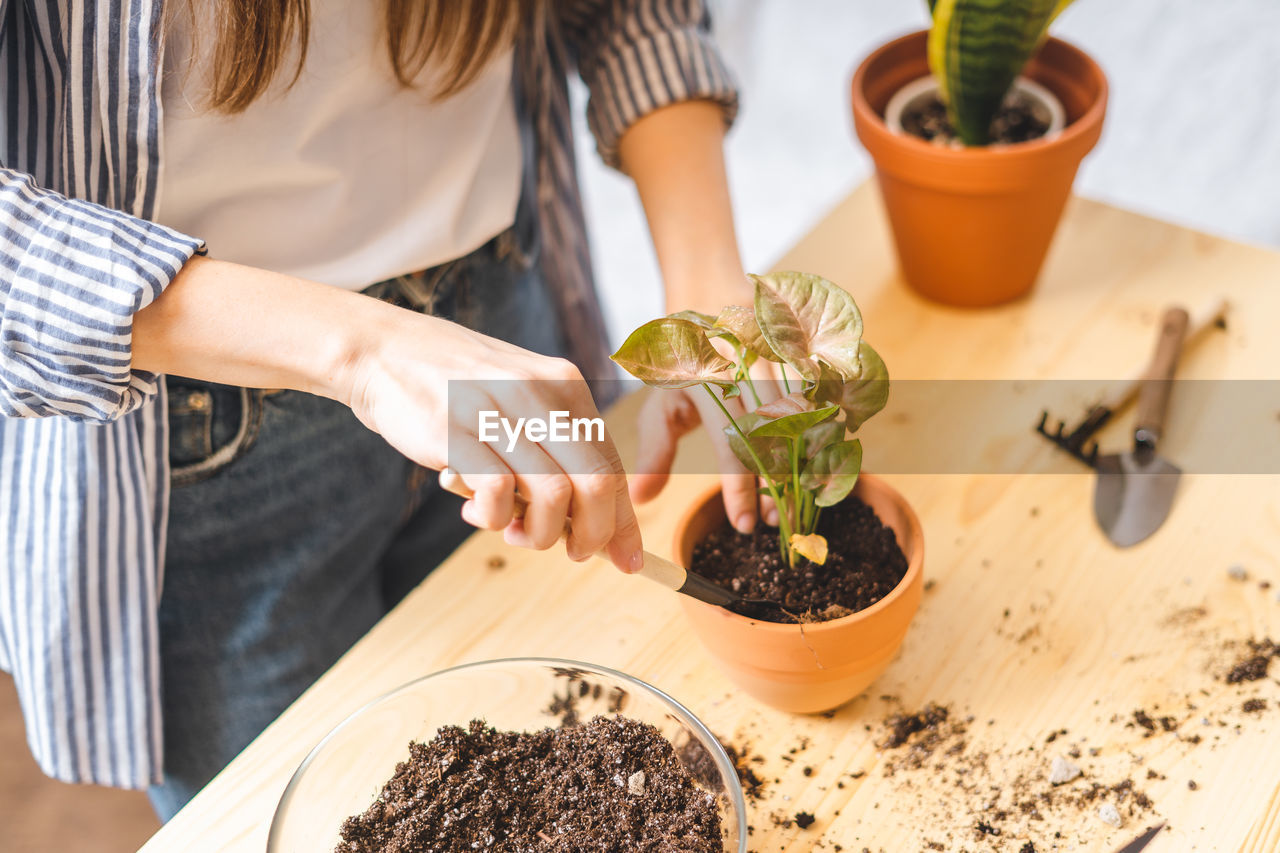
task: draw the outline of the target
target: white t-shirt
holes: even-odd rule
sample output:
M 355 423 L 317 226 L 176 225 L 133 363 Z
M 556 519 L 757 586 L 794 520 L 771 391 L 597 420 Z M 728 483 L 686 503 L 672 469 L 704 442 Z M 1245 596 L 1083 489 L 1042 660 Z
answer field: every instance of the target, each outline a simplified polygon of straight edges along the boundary
M 204 107 L 213 37 L 210 26 L 201 26 L 192 57 L 191 21 L 183 11 L 168 32 L 162 89 L 164 164 L 158 218 L 161 223 L 206 240 L 211 256 L 352 289 L 461 257 L 513 224 L 521 181 L 521 153 L 511 89 L 512 57 L 510 49 L 492 60 L 473 83 L 455 96 L 432 102 L 433 69 L 427 69 L 418 88 L 405 89 L 395 79 L 386 50 L 380 3 L 312 0 L 312 28 L 305 66 L 293 87 L 285 89 L 296 65 L 286 59 L 269 89 L 240 114 L 228 115 Z

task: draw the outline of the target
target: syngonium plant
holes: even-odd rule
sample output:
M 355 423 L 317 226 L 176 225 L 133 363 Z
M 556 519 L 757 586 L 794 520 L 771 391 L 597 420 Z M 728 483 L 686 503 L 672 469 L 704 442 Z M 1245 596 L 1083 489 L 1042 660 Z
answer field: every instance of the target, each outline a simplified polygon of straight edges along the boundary
M 1013 83 L 1045 38 L 1050 24 L 1073 0 L 930 0 L 933 22 L 928 38 L 928 57 L 930 68 L 938 80 L 951 124 L 964 145 L 979 146 L 989 143 L 991 124 Z
M 850 436 L 869 418 L 884 407 L 888 397 L 888 373 L 882 358 L 862 339 L 863 319 L 849 293 L 820 276 L 794 272 L 749 277 L 754 284 L 754 306 L 728 306 L 716 317 L 688 310 L 649 322 L 634 331 L 611 358 L 651 388 L 674 389 L 702 386 L 729 420 L 725 431 L 736 457 L 765 483 L 760 493 L 772 496 L 779 509 L 779 550 L 789 566 L 796 565 L 798 555 L 821 565 L 827 558 L 827 541 L 815 532 L 822 509 L 842 502 L 856 484 L 862 461 L 862 443 Z M 776 363 L 785 394 L 764 404 L 749 369 L 760 359 Z M 752 412 L 734 417 L 722 401 L 739 396 L 745 388 L 756 404 Z M 710 341 L 720 338 L 734 357 L 726 358 Z

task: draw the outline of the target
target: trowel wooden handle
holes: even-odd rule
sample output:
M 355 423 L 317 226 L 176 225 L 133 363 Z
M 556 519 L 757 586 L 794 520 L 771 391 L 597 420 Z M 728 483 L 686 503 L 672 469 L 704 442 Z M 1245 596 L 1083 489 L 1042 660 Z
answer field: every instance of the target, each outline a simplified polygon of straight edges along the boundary
M 1137 416 L 1135 428 L 1135 438 L 1153 443 L 1158 440 L 1162 432 L 1177 364 L 1189 321 L 1188 313 L 1182 307 L 1171 307 L 1163 315 L 1156 350 L 1143 381 L 1139 395 Z
M 708 582 L 699 575 L 692 575 L 682 567 L 664 558 L 644 550 L 644 567 L 636 574 L 674 591 L 690 595 L 703 601 L 722 606 L 734 597 L 722 588 Z M 475 493 L 456 471 L 446 467 L 440 474 L 440 483 L 442 488 L 461 497 L 470 499 Z M 529 501 L 517 492 L 515 496 L 515 517 L 523 517 Z M 562 535 L 568 535 L 568 524 Z
M 1224 324 L 1229 306 L 1224 298 L 1216 298 L 1210 303 L 1201 307 L 1189 322 L 1183 343 L 1183 348 L 1188 349 L 1210 329 Z M 1131 403 L 1136 398 L 1146 379 L 1149 367 L 1144 367 L 1143 372 L 1135 375 L 1098 403 L 1098 407 L 1108 409 L 1115 415 Z

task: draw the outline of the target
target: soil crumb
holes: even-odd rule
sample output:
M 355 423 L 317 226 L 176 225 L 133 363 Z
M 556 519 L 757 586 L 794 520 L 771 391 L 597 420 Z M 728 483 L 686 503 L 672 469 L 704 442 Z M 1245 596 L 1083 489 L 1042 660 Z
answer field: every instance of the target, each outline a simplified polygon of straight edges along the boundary
M 659 853 L 723 853 L 722 830 L 716 798 L 695 784 L 671 745 L 655 727 L 627 718 L 596 717 L 582 725 L 524 733 L 498 731 L 476 719 L 465 729 L 455 726 L 443 727 L 429 743 L 410 742 L 408 760 L 400 763 L 374 803 L 364 813 L 348 818 L 341 826 L 342 841 L 334 853 L 457 853 L 484 850 L 500 853 L 608 853 L 637 850 Z
M 1247 652 L 1231 666 L 1225 677 L 1225 681 L 1230 684 L 1261 680 L 1268 675 L 1269 664 L 1272 658 L 1280 654 L 1280 648 L 1269 637 L 1261 640 L 1251 639 L 1247 642 Z
M 881 743 L 881 747 L 887 749 L 895 749 L 905 744 L 913 734 L 927 730 L 936 731 L 939 726 L 947 721 L 950 711 L 948 707 L 930 703 L 918 712 L 912 713 L 897 713 L 886 718 L 884 725 L 889 734 L 887 738 Z

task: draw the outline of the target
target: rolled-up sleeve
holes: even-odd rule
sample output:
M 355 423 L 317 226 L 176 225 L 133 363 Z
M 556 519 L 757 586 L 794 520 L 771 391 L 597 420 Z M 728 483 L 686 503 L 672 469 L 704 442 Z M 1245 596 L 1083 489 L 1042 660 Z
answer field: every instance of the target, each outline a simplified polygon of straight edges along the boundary
M 139 407 L 158 388 L 155 374 L 131 369 L 133 315 L 154 301 L 192 255 L 204 251 L 201 240 L 93 203 L 70 199 L 38 187 L 29 175 L 0 167 L 0 415 L 11 417 L 66 416 L 77 420 L 110 421 Z
M 619 167 L 618 140 L 631 124 L 648 113 L 674 103 L 691 100 L 709 100 L 721 106 L 727 125 L 735 118 L 738 104 L 736 83 L 710 40 L 710 16 L 703 0 L 576 0 L 560 4 L 562 31 L 590 93 L 587 111 L 588 123 L 596 139 L 600 155 L 609 166 Z

